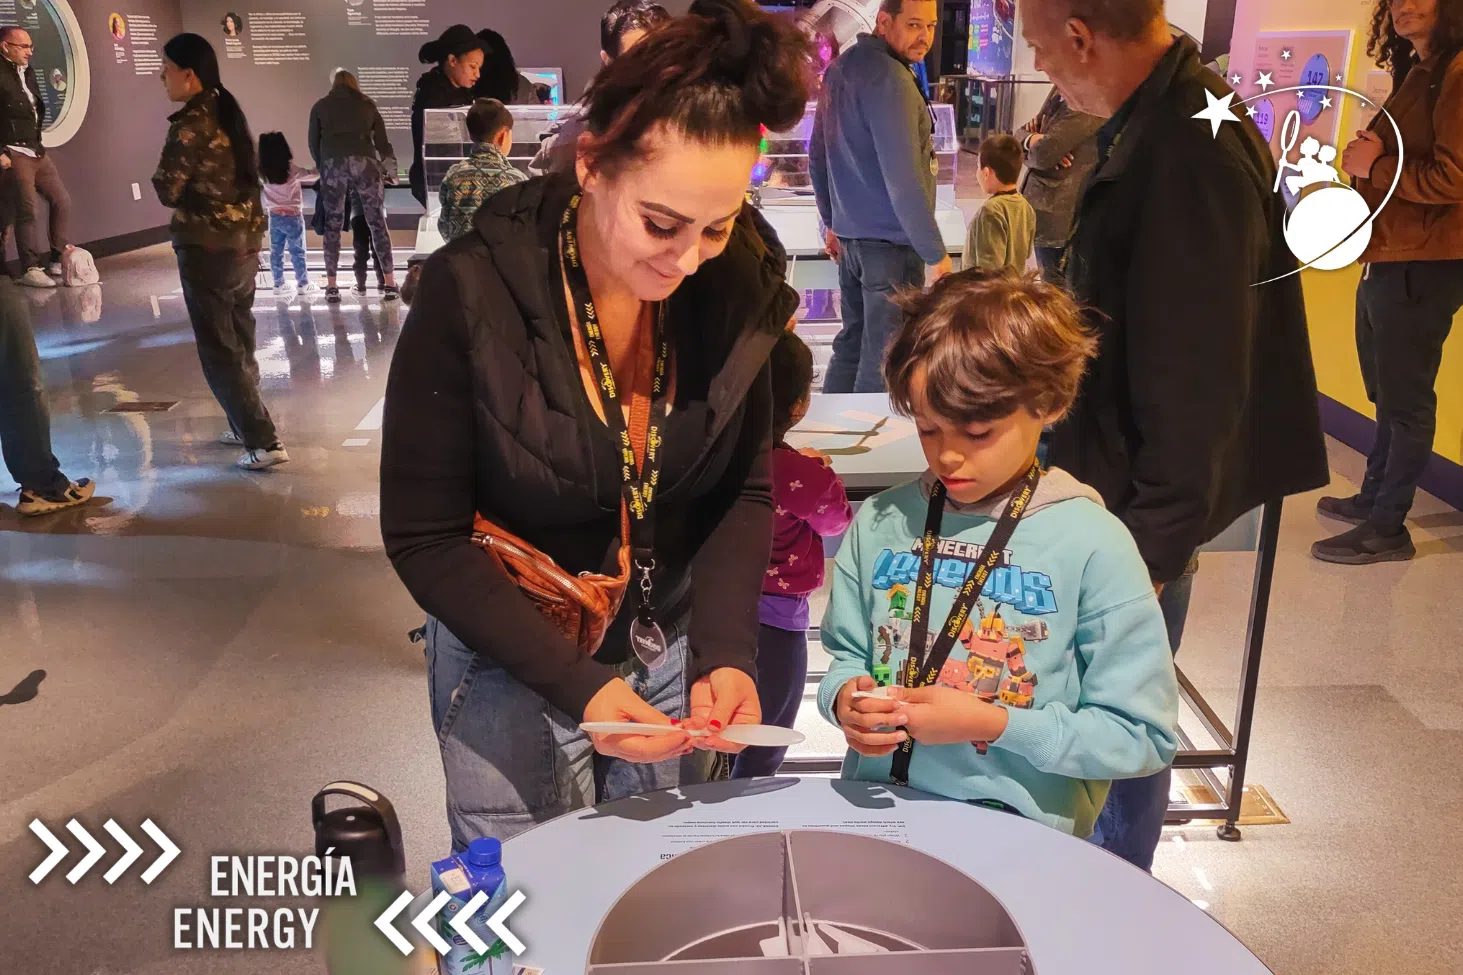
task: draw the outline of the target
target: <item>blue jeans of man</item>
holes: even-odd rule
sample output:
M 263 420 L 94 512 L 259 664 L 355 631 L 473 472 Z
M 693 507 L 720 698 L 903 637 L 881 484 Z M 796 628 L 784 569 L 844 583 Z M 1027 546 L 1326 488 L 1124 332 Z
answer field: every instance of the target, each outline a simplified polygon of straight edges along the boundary
M 462 852 L 474 838 L 491 837 L 504 841 L 537 824 L 576 809 L 704 780 L 707 766 L 703 751 L 657 764 L 637 764 L 599 754 L 578 726 L 580 718 L 560 711 L 493 662 L 467 648 L 439 620 L 428 618 L 424 630 L 432 721 L 438 737 L 446 780 L 447 813 L 455 852 Z M 687 668 L 689 649 L 685 625 L 665 625 L 670 650 L 668 659 L 653 672 L 627 662 L 619 673 L 643 699 L 669 717 L 685 719 L 689 711 Z
M 925 280 L 925 265 L 913 248 L 905 245 L 876 240 L 839 238 L 842 328 L 832 344 L 832 357 L 826 373 L 823 391 L 827 393 L 876 393 L 884 391 L 882 367 L 886 351 L 902 324 L 902 314 L 890 299 L 896 291 L 906 288 L 922 288 Z
M 1095 844 L 1146 871 L 1150 872 L 1168 807 L 1172 776 L 1171 768 L 1146 777 L 1114 781 L 1090 839 Z M 1197 561 L 1192 557 L 1184 575 L 1165 586 L 1159 600 L 1172 650 L 1175 654 L 1181 643 L 1192 593 Z
M 24 489 L 50 495 L 65 488 L 69 483 L 52 451 L 49 417 L 37 348 L 26 303 L 7 275 L 0 275 L 0 450 L 9 474 Z
M 285 286 L 284 260 L 287 252 L 299 288 L 303 289 L 309 285 L 305 248 L 305 227 L 303 215 L 298 214 L 269 214 L 270 256 L 273 285 L 277 290 Z

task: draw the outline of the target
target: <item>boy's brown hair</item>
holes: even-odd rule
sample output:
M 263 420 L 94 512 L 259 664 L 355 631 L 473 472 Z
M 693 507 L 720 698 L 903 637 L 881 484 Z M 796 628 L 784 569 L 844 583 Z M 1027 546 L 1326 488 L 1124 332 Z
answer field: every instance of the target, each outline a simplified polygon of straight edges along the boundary
M 1056 417 L 1068 410 L 1076 397 L 1085 366 L 1098 344 L 1084 323 L 1081 309 L 1065 290 L 1034 277 L 1005 270 L 993 272 L 973 269 L 947 275 L 926 292 L 910 291 L 894 298 L 904 313 L 904 325 L 889 350 L 884 367 L 887 390 L 898 413 L 912 417 L 916 414 L 915 377 L 924 372 L 923 409 L 953 423 L 989 422 L 1024 408 L 1034 415 Z
M 1019 141 L 1009 134 L 994 134 L 983 140 L 978 149 L 980 167 L 991 169 L 1004 186 L 1017 184 L 1023 162 L 1023 155 Z

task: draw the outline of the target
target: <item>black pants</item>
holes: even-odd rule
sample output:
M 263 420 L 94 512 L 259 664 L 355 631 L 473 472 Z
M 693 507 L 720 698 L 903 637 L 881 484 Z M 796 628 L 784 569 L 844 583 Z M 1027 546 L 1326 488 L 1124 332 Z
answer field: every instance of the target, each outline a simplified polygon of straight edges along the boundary
M 357 283 L 364 287 L 368 269 L 373 262 L 378 287 L 384 287 L 385 281 L 380 257 L 358 196 L 353 192 L 348 195 L 347 205 L 351 214 L 350 223 L 354 252 L 353 272 Z
M 1361 369 L 1368 398 L 1376 407 L 1376 434 L 1361 491 L 1362 503 L 1372 505 L 1371 522 L 1384 531 L 1400 530 L 1412 505 L 1416 487 L 1430 459 L 1436 427 L 1436 383 L 1444 345 L 1463 300 L 1463 260 L 1376 263 L 1369 265 L 1357 293 L 1356 334 Z
M 180 247 L 177 253 L 183 292 L 195 337 L 202 370 L 210 388 L 228 418 L 231 427 L 249 449 L 264 449 L 277 443 L 276 430 L 260 394 L 258 366 L 255 357 L 255 322 L 252 312 L 256 283 L 257 257 L 253 252 Z
M 1059 247 L 1049 247 L 1037 245 L 1034 249 L 1035 257 L 1041 270 L 1042 278 L 1049 283 L 1064 286 L 1065 281 L 1060 268 L 1061 260 L 1066 250 L 1065 246 Z
M 793 728 L 805 690 L 808 661 L 807 630 L 791 631 L 765 625 L 760 626 L 756 658 L 758 695 L 763 710 L 762 723 L 787 728 Z M 748 747 L 735 757 L 732 778 L 748 778 L 774 775 L 785 757 L 786 747 Z

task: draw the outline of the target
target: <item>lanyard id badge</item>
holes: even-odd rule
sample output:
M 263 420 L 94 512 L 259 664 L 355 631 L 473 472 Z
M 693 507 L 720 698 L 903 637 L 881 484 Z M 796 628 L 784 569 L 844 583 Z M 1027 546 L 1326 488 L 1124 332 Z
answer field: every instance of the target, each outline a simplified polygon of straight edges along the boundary
M 1033 462 L 1011 497 L 987 541 L 978 564 L 959 591 L 946 621 L 926 656 L 925 651 L 929 630 L 930 605 L 934 583 L 935 556 L 946 498 L 946 488 L 937 479 L 931 492 L 926 525 L 922 539 L 921 562 L 914 599 L 908 657 L 899 675 L 900 685 L 907 688 L 925 687 L 935 683 L 966 624 L 990 573 L 1001 559 L 1018 523 L 1031 501 L 1042 473 L 1039 462 Z M 907 736 L 893 755 L 890 777 L 894 784 L 907 786 L 915 741 Z
M 661 436 L 668 409 L 668 377 L 669 341 L 665 325 L 663 303 L 653 319 L 652 344 L 655 350 L 648 420 L 637 416 L 633 404 L 631 424 L 626 423 L 620 402 L 620 389 L 613 374 L 587 277 L 580 258 L 577 221 L 582 196 L 575 194 L 562 219 L 561 256 L 567 285 L 576 307 L 570 311 L 585 344 L 606 421 L 620 451 L 622 495 L 629 517 L 629 537 L 621 542 L 631 546 L 632 583 L 637 579 L 637 611 L 628 636 L 635 655 L 648 670 L 660 666 L 668 657 L 668 642 L 657 620 L 653 602 L 654 540 L 654 504 L 661 466 Z M 644 445 L 636 444 L 643 427 Z

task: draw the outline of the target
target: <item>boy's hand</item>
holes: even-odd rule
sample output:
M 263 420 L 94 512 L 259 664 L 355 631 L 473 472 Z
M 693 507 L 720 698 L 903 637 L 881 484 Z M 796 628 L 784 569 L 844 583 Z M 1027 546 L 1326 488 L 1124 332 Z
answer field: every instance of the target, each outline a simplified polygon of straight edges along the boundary
M 1008 719 L 1006 709 L 981 700 L 971 693 L 939 685 L 920 688 L 891 688 L 908 720 L 903 724 L 915 741 L 925 745 L 996 741 L 1005 730 Z
M 852 695 L 856 691 L 873 691 L 877 685 L 871 676 L 861 676 L 850 680 L 841 688 L 835 703 L 835 715 L 849 745 L 856 753 L 868 757 L 881 757 L 892 753 L 908 736 L 903 730 L 875 731 L 875 729 L 896 729 L 906 724 L 906 714 L 900 703 L 891 699 L 863 698 L 855 700 Z

